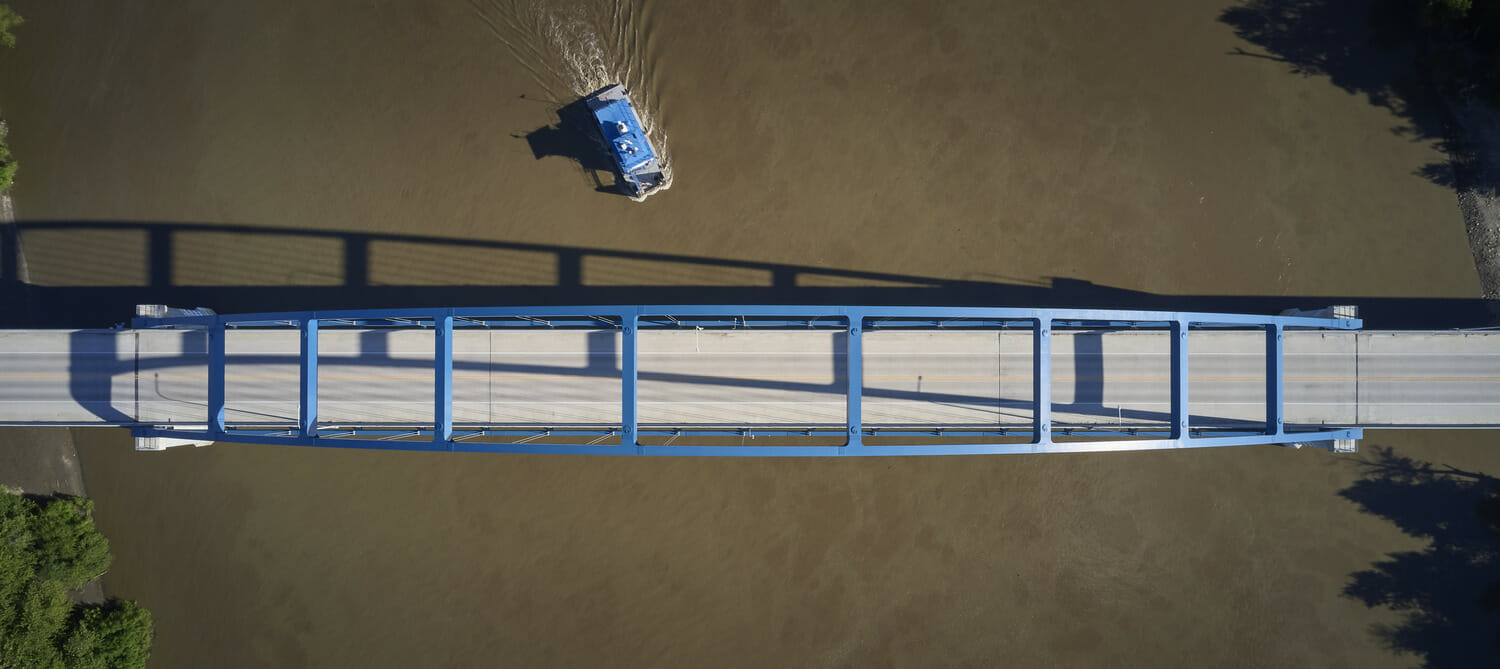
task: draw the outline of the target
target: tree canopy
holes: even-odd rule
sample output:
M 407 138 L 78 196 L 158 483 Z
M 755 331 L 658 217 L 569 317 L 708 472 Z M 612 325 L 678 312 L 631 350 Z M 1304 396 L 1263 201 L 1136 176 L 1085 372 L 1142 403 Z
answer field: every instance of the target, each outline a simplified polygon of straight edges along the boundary
M 34 501 L 15 494 L 0 493 L 0 669 L 66 669 L 143 668 L 148 657 L 152 628 L 149 612 L 132 602 L 112 600 L 102 604 L 74 605 L 67 593 L 102 574 L 111 562 L 107 541 L 98 531 L 91 516 L 92 504 L 86 499 L 67 497 L 48 498 Z
M 1495 39 L 1500 30 L 1500 0 L 1425 0 L 1422 7 L 1426 26 L 1436 32 L 1435 38 L 1460 51 L 1439 55 L 1449 62 L 1442 66 L 1467 74 L 1454 73 L 1468 81 L 1479 95 L 1492 103 L 1500 104 L 1500 40 Z
M 24 18 L 13 9 L 7 5 L 0 5 L 0 45 L 8 47 L 14 47 L 16 43 L 16 39 L 12 31 L 16 27 L 24 23 Z

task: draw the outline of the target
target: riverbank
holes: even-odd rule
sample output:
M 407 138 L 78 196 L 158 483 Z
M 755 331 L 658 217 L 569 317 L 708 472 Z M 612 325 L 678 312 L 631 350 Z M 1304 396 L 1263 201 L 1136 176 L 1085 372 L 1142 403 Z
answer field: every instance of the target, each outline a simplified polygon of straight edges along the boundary
M 1449 129 L 1455 192 L 1464 219 L 1477 272 L 1481 282 L 1484 297 L 1491 300 L 1500 299 L 1500 113 L 1476 101 L 1449 101 L 1448 106 L 1455 125 Z
M 70 430 L 62 428 L 42 427 L 16 427 L 0 430 L 0 460 L 9 464 L 0 473 L 0 486 L 12 492 L 43 496 L 57 495 L 86 496 L 82 475 Z
M 8 463 L 0 472 L 0 487 L 9 492 L 44 497 L 57 495 L 87 497 L 80 461 L 71 429 L 52 427 L 14 427 L 0 429 L 0 462 Z M 106 599 L 100 578 L 86 583 L 72 594 L 74 601 L 89 603 L 102 603 Z
M 8 463 L 0 472 L 0 488 L 22 494 L 44 496 L 61 495 L 87 497 L 80 463 L 71 429 L 48 427 L 0 428 L 0 462 Z M 15 258 L 17 293 L 23 293 L 28 279 L 25 259 L 18 234 L 9 237 L 17 247 L 0 249 Z M 75 600 L 85 602 L 103 602 L 105 598 L 100 579 L 85 583 L 75 595 Z M 14 205 L 10 193 L 0 193 L 0 229 L 15 222 Z M 20 304 L 6 305 L 11 309 L 19 309 L 26 314 L 28 306 L 23 298 Z
M 0 470 L 0 486 L 11 491 L 35 495 L 62 495 L 85 496 L 84 483 L 70 430 L 43 427 L 0 428 L 0 461 L 9 465 Z M 17 247 L 0 249 L 14 258 L 15 277 L 2 277 L 7 281 L 14 280 L 18 298 L 28 281 L 24 255 L 19 247 L 20 235 L 5 235 L 6 242 Z M 0 230 L 15 223 L 14 203 L 9 192 L 0 192 Z M 25 311 L 23 304 L 7 304 L 7 309 Z M 27 326 L 26 317 L 22 314 L 20 326 Z
M 787 281 L 832 296 L 933 295 L 953 281 L 1008 286 L 1117 286 L 1161 296 L 1357 296 L 1443 300 L 1476 296 L 1475 274 L 1450 187 L 1412 173 L 1447 156 L 1390 130 L 1400 116 L 1315 76 L 1288 75 L 1283 62 L 1228 54 L 1248 45 L 1205 3 L 880 3 L 854 20 L 840 5 L 728 3 L 709 13 L 683 1 L 498 3 L 493 27 L 468 3 L 384 2 L 367 10 L 277 1 L 167 6 L 29 2 L 23 46 L 0 69 L 14 152 L 27 166 L 16 189 L 23 220 L 79 222 L 24 236 L 33 290 L 82 297 L 76 320 L 103 326 L 137 294 L 252 296 L 293 308 L 314 300 L 398 304 L 448 288 L 471 304 L 550 294 L 609 300 L 707 290 L 769 301 Z M 1340 595 L 1351 577 L 1419 541 L 1338 495 L 1362 478 L 1356 459 L 1273 447 L 1126 455 L 828 461 L 494 457 L 225 445 L 137 454 L 123 429 L 74 432 L 95 514 L 116 556 L 108 591 L 151 607 L 158 621 L 153 667 L 490 665 L 500 656 L 515 664 L 717 665 L 932 663 L 1105 666 L 1122 664 L 1409 666 L 1368 631 L 1396 616 Z M 684 183 L 642 205 L 599 192 L 569 155 L 536 155 L 524 134 L 556 122 L 538 79 L 567 68 L 548 29 L 609 12 L 600 36 L 640 35 L 629 63 L 661 114 Z M 1471 471 L 1500 471 L 1492 434 L 1382 433 L 1368 445 Z M 719 262 L 807 268 L 791 276 Z

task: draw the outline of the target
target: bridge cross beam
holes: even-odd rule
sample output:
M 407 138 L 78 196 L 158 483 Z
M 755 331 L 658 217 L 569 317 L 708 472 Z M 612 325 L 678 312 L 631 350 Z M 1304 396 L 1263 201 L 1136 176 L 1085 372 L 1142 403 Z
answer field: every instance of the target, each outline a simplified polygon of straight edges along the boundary
M 952 307 L 705 305 L 655 305 L 371 310 L 223 315 L 202 314 L 137 316 L 134 327 L 195 329 L 207 333 L 207 425 L 134 425 L 135 436 L 185 440 L 483 452 L 723 455 L 913 455 L 973 453 L 1071 452 L 1298 443 L 1360 438 L 1359 428 L 1286 428 L 1283 335 L 1286 328 L 1355 330 L 1362 326 L 1358 319 L 1297 315 L 1268 316 L 1154 311 Z M 681 327 L 692 321 L 716 327 L 750 328 L 752 316 L 757 328 L 809 328 L 820 319 L 843 337 L 846 404 L 845 440 L 838 446 L 772 446 L 642 445 L 641 435 L 720 435 L 746 432 L 720 426 L 669 430 L 639 423 L 639 328 Z M 955 441 L 900 445 L 865 442 L 863 354 L 867 328 L 943 329 L 952 325 L 1005 329 L 1029 323 L 1033 334 L 1031 443 Z M 494 428 L 483 424 L 455 440 L 453 349 L 456 324 L 532 328 L 598 328 L 601 322 L 620 328 L 621 382 L 620 426 Z M 1167 330 L 1171 349 L 1171 410 L 1164 428 L 1094 431 L 1102 440 L 1078 440 L 1069 429 L 1063 441 L 1055 441 L 1052 349 L 1054 329 Z M 432 420 L 430 427 L 351 426 L 347 432 L 318 434 L 318 337 L 322 320 L 339 327 L 369 327 L 398 330 L 434 329 Z M 1246 330 L 1265 334 L 1265 425 L 1251 428 L 1205 427 L 1195 436 L 1190 413 L 1189 335 L 1191 330 Z M 226 422 L 226 342 L 228 329 L 284 329 L 301 334 L 297 420 L 292 426 Z M 465 441 L 483 434 L 524 436 L 517 442 Z M 880 435 L 927 436 L 930 431 L 880 428 Z M 551 435 L 594 438 L 573 444 L 537 441 Z M 814 430 L 783 431 L 773 427 L 760 434 L 809 437 Z M 972 431 L 983 436 L 1007 437 L 1004 428 Z M 600 443 L 618 434 L 620 446 Z M 416 435 L 428 435 L 431 440 L 405 441 Z M 740 313 L 736 322 L 725 319 L 725 313 Z M 618 322 L 603 314 L 620 314 Z
M 863 448 L 862 406 L 863 398 L 863 344 L 862 327 L 865 321 L 861 313 L 851 311 L 847 316 L 845 368 L 846 384 L 846 430 L 847 440 L 843 448 L 857 451 Z
M 207 327 L 208 361 L 208 399 L 207 434 L 212 441 L 217 441 L 223 438 L 226 429 L 225 412 L 226 398 L 225 394 L 226 352 L 226 327 L 222 319 L 216 319 Z
M 1190 322 L 1179 319 L 1170 323 L 1171 384 L 1170 407 L 1172 424 L 1171 429 L 1171 439 L 1185 441 L 1190 439 L 1189 372 L 1188 343 Z
M 450 309 L 446 314 L 442 314 L 434 318 L 434 443 L 449 450 L 453 448 L 453 332 L 454 317 Z
M 318 405 L 318 345 L 319 323 L 317 317 L 300 320 L 299 382 L 299 430 L 302 438 L 311 439 L 317 437 Z
M 1276 436 L 1284 435 L 1284 348 L 1283 343 L 1284 327 L 1279 324 L 1266 325 L 1266 389 L 1265 393 L 1266 411 L 1266 434 Z
M 1052 316 L 1044 312 L 1034 321 L 1032 337 L 1033 349 L 1032 361 L 1033 399 L 1033 428 L 1032 443 L 1034 452 L 1044 451 L 1052 447 L 1051 411 L 1052 407 L 1052 362 L 1051 358 L 1052 326 Z
M 622 446 L 634 448 L 638 454 L 644 454 L 645 448 L 639 444 L 638 433 L 639 401 L 638 397 L 638 327 L 639 313 L 620 314 L 621 330 L 621 365 L 622 387 L 621 412 L 621 430 Z

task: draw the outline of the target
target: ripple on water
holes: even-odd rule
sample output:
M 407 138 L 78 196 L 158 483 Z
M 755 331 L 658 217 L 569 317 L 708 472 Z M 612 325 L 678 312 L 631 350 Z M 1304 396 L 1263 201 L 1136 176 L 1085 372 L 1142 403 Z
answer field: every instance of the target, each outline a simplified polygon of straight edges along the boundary
M 664 174 L 659 186 L 647 194 L 655 194 L 670 189 L 674 178 L 667 135 L 658 119 L 660 106 L 654 87 L 655 60 L 646 46 L 651 43 L 648 16 L 639 0 L 591 0 L 566 6 L 552 0 L 471 0 L 476 13 L 543 90 L 548 100 L 559 107 L 612 84 L 621 83 L 631 92 L 631 99 L 642 124 L 660 158 Z

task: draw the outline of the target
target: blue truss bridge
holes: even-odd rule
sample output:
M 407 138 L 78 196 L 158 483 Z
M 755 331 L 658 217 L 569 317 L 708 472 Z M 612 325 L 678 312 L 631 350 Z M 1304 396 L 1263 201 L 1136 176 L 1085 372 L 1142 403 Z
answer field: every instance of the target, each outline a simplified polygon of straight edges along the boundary
M 1364 331 L 1360 320 L 1341 308 L 1276 316 L 1162 311 L 951 307 L 671 305 L 389 309 L 224 315 L 147 304 L 127 329 L 0 331 L 0 425 L 127 426 L 143 450 L 213 442 L 469 452 L 713 456 L 844 456 L 1082 452 L 1277 444 L 1351 450 L 1366 428 L 1483 428 L 1500 426 L 1500 330 Z

